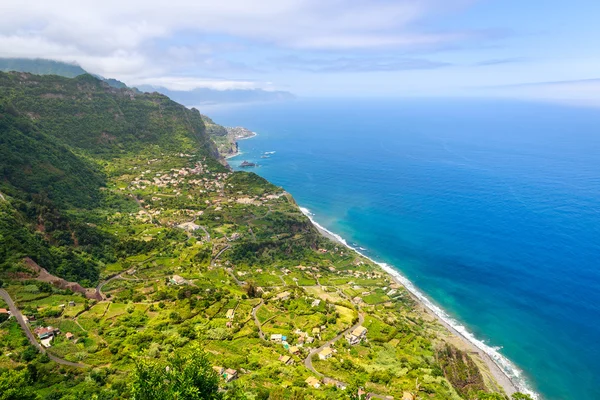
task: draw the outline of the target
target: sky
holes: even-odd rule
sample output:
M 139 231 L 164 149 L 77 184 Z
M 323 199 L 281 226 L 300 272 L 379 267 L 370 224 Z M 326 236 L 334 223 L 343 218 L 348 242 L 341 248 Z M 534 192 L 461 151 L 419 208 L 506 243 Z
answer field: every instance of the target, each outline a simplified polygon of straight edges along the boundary
M 176 90 L 190 90 L 196 87 L 283 90 L 307 97 L 499 96 L 600 105 L 600 2 L 596 0 L 388 0 L 96 0 L 1 0 L 0 5 L 0 57 L 46 58 L 77 63 L 90 72 L 121 80 L 130 85 L 150 84 Z

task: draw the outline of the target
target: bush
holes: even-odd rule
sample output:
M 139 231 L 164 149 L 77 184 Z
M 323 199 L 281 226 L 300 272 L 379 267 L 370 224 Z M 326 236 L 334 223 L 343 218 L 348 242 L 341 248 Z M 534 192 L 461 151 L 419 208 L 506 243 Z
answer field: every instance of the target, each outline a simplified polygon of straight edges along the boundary
M 137 359 L 131 383 L 133 400 L 170 400 L 174 399 L 183 400 L 218 400 L 222 399 L 218 384 L 219 378 L 203 352 L 197 348 L 188 353 L 181 351 L 177 352 L 171 357 L 169 362 L 154 361 Z

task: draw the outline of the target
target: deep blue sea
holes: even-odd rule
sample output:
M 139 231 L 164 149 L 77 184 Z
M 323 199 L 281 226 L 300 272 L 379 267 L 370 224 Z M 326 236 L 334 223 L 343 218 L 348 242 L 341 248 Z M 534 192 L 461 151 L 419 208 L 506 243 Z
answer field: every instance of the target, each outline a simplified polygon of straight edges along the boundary
M 600 109 L 519 102 L 483 100 L 345 100 L 309 100 L 203 110 L 219 123 L 230 126 L 242 125 L 258 133 L 257 137 L 239 142 L 244 154 L 229 161 L 234 167 L 244 160 L 260 163 L 253 171 L 291 192 L 301 206 L 311 210 L 315 220 L 376 260 L 391 265 L 471 333 L 512 361 L 521 371 L 530 388 L 546 399 L 600 400 Z M 260 158 L 266 152 L 276 152 L 267 158 Z

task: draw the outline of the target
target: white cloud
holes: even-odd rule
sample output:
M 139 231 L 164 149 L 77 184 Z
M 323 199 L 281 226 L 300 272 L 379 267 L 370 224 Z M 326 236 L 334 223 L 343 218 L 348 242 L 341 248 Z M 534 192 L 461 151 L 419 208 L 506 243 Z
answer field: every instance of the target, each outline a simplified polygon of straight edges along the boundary
M 167 2 L 155 0 L 78 0 L 4 0 L 0 5 L 0 56 L 19 57 L 42 57 L 79 62 L 99 74 L 121 78 L 149 76 L 148 71 L 168 73 L 168 62 L 175 60 L 181 63 L 192 60 L 200 54 L 207 55 L 212 51 L 221 51 L 220 44 L 209 45 L 202 43 L 179 45 L 175 43 L 167 49 L 156 49 L 155 40 L 175 41 L 181 32 L 200 38 L 214 35 L 279 48 L 347 50 L 380 47 L 406 48 L 432 45 L 462 40 L 465 35 L 454 33 L 444 34 L 418 31 L 413 25 L 437 10 L 453 5 L 461 5 L 467 0 L 284 0 L 171 0 Z M 224 63 L 211 58 L 204 67 L 225 68 Z
M 237 80 L 213 79 L 208 79 L 185 77 L 161 76 L 157 77 L 135 79 L 130 83 L 133 85 L 144 85 L 161 86 L 171 90 L 186 91 L 198 88 L 208 88 L 217 90 L 240 89 L 255 89 L 268 87 L 272 84 L 269 82 L 260 82 Z

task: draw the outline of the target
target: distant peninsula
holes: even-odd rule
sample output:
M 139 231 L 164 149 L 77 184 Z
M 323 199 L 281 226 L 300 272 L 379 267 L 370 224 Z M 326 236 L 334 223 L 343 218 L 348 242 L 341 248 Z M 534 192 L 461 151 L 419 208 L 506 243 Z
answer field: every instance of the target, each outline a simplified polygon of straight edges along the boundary
M 216 124 L 213 120 L 202 114 L 202 118 L 206 128 L 207 133 L 216 144 L 220 154 L 226 158 L 230 158 L 240 154 L 237 141 L 255 137 L 257 134 L 244 127 L 226 127 Z

